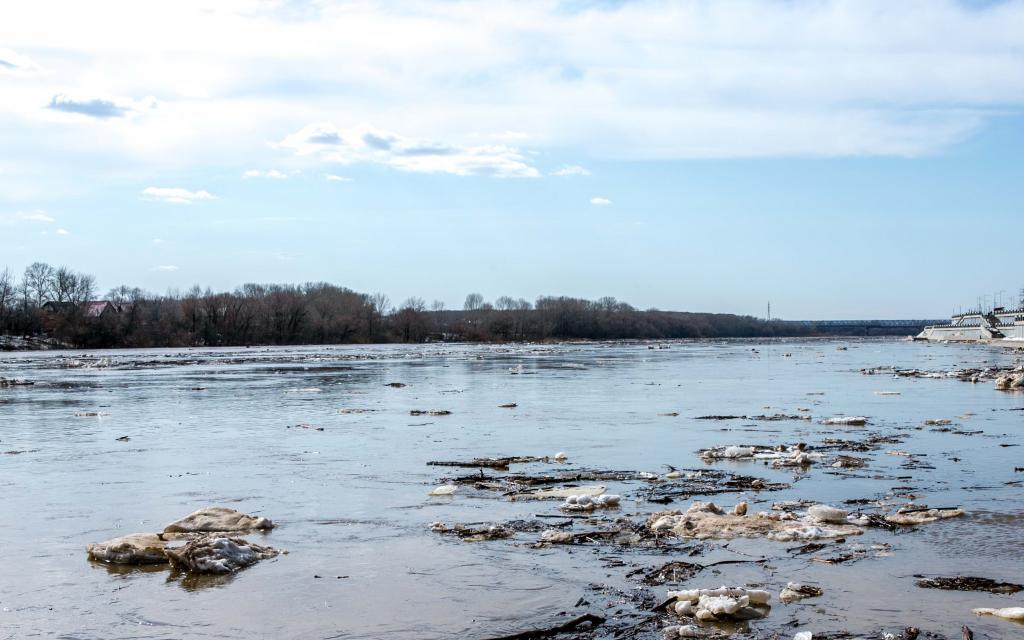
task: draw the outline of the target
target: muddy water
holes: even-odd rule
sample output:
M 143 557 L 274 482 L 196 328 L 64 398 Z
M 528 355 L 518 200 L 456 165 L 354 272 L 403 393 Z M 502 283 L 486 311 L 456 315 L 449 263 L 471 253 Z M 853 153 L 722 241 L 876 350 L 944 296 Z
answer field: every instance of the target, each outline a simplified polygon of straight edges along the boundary
M 32 387 L 0 388 L 0 586 L 0 637 L 123 638 L 482 638 L 547 625 L 590 610 L 610 617 L 609 630 L 634 622 L 639 602 L 662 599 L 667 587 L 644 587 L 626 574 L 673 560 L 696 562 L 767 558 L 767 563 L 727 564 L 704 570 L 684 585 L 760 584 L 776 593 L 788 580 L 818 583 L 826 595 L 789 606 L 774 602 L 770 617 L 749 624 L 752 636 L 847 630 L 871 638 L 912 625 L 957 639 L 965 622 L 982 638 L 1021 638 L 1024 626 L 970 614 L 971 607 L 1024 605 L 1024 596 L 923 590 L 914 586 L 914 575 L 973 575 L 1024 582 L 1024 474 L 1013 469 L 1024 466 L 1024 394 L 995 392 L 990 384 L 861 375 L 860 368 L 887 365 L 935 369 L 1013 363 L 1021 356 L 980 347 L 883 341 L 679 342 L 658 351 L 636 344 L 529 346 L 417 346 L 33 353 L 0 355 L 0 376 L 33 379 Z M 468 544 L 427 530 L 430 522 L 492 523 L 559 513 L 556 502 L 513 502 L 472 490 L 447 498 L 428 498 L 427 491 L 460 470 L 426 466 L 427 460 L 568 452 L 570 468 L 665 472 L 665 466 L 704 468 L 696 449 L 727 444 L 819 443 L 826 437 L 860 439 L 871 433 L 900 436 L 904 441 L 855 455 L 870 459 L 866 469 L 840 473 L 822 466 L 797 474 L 756 463 L 717 463 L 713 467 L 792 484 L 784 491 L 713 496 L 724 506 L 746 498 L 755 512 L 777 501 L 804 498 L 841 505 L 843 500 L 913 495 L 920 504 L 964 507 L 966 516 L 895 533 L 877 529 L 807 556 L 788 553 L 795 544 L 744 540 L 705 543 L 695 555 L 599 544 L 535 549 L 536 532 L 510 539 Z M 132 532 L 160 530 L 168 521 L 213 503 L 275 519 L 281 526 L 254 539 L 290 552 L 222 580 L 190 580 L 163 570 L 111 569 L 85 560 L 84 545 Z M 688 499 L 666 506 L 643 502 L 649 484 L 611 481 L 608 491 L 623 494 L 620 516 L 688 506 Z M 808 408 L 813 422 L 699 421 L 701 414 L 794 414 Z M 869 427 L 825 427 L 817 420 L 841 414 L 870 416 Z M 841 565 L 810 561 L 850 552 L 852 543 L 866 545 L 868 556 Z M 955 433 L 921 426 L 927 418 L 952 418 Z M 409 416 L 415 409 L 452 411 L 448 416 Z M 552 470 L 554 463 L 513 468 L 528 473 Z M 918 454 L 912 469 L 892 448 Z M 657 623 L 637 629 L 654 638 Z M 873 544 L 892 545 L 879 555 Z

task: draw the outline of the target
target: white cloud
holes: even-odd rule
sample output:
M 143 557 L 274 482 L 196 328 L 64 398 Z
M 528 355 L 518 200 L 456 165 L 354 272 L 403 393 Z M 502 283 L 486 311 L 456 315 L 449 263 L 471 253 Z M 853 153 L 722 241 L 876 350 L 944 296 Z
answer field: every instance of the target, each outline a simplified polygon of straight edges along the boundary
M 351 182 L 352 178 L 344 176 L 332 174 L 327 174 L 323 177 L 328 181 L 335 182 Z
M 156 108 L 157 104 L 156 99 L 150 98 L 138 102 L 122 98 L 75 98 L 62 93 L 53 96 L 47 105 L 47 109 L 62 112 L 80 115 L 98 119 L 123 118 L 141 112 L 146 109 Z
M 174 272 L 179 270 L 179 267 L 175 265 L 159 265 L 152 268 L 156 271 L 167 272 Z
M 39 67 L 28 57 L 6 48 L 0 48 L 0 75 L 21 76 L 33 75 L 41 71 Z
M 540 172 L 524 162 L 523 154 L 516 148 L 503 145 L 487 145 L 465 146 L 412 138 L 364 124 L 341 130 L 329 121 L 310 124 L 284 138 L 278 146 L 300 155 L 314 156 L 324 161 L 345 164 L 364 162 L 386 165 L 399 170 L 427 173 L 446 173 L 463 176 L 520 177 L 538 177 Z
M 44 211 L 38 210 L 33 211 L 19 211 L 11 213 L 4 213 L 0 214 L 0 222 L 10 223 L 29 222 L 54 223 L 55 219 Z
M 591 175 L 590 171 L 579 165 L 567 165 L 553 172 L 549 175 L 562 177 L 567 176 L 589 176 Z
M 158 238 L 154 238 L 152 241 L 153 244 L 162 244 L 164 241 L 162 239 Z
M 247 179 L 252 178 L 288 179 L 288 175 L 276 169 L 262 170 L 252 169 L 254 170 L 248 170 L 243 173 L 243 178 Z
M 590 199 L 590 204 L 595 205 L 601 206 L 605 206 L 613 204 L 611 200 L 605 197 L 594 197 Z
M 56 234 L 65 236 L 70 235 L 70 231 L 66 229 L 62 228 L 58 228 L 56 231 Z
M 215 199 L 215 196 L 204 190 L 192 191 L 182 188 L 147 187 L 142 192 L 143 198 L 149 200 L 160 201 L 177 204 L 191 204 L 197 201 Z

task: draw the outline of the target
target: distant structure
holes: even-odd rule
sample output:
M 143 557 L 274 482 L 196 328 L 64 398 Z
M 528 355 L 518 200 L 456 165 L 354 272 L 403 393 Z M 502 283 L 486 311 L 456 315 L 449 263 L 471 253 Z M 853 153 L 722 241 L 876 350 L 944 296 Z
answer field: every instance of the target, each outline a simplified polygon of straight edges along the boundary
M 1024 305 L 1014 309 L 1008 309 L 998 306 L 986 312 L 982 306 L 975 310 L 954 314 L 948 324 L 926 326 L 922 332 L 914 338 L 918 340 L 937 341 L 982 342 L 1005 340 L 1024 341 Z
M 87 301 L 77 305 L 73 302 L 67 302 L 49 301 L 42 305 L 42 309 L 46 312 L 52 314 L 65 314 L 77 308 L 80 309 L 84 317 L 91 318 L 103 318 L 122 313 L 125 309 L 126 305 L 106 300 L 99 300 L 95 301 Z
M 942 322 L 935 319 L 871 319 L 867 320 L 798 320 L 778 321 L 784 325 L 802 327 L 813 335 L 872 336 L 913 336 L 923 331 L 925 327 Z

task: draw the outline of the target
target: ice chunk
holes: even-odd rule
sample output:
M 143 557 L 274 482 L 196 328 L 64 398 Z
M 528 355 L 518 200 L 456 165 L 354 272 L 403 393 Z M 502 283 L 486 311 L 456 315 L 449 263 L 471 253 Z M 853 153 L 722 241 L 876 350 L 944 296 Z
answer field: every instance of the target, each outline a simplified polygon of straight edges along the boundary
M 780 601 L 785 603 L 798 601 L 805 598 L 822 596 L 823 592 L 819 587 L 797 583 L 789 582 L 785 588 L 781 592 L 779 597 Z
M 164 552 L 166 542 L 159 534 L 149 533 L 135 533 L 109 540 L 104 542 L 87 545 L 87 554 L 90 559 L 111 564 L 161 564 L 169 562 Z
M 845 524 L 848 515 L 847 511 L 823 504 L 817 504 L 808 508 L 807 514 L 812 521 L 830 524 Z
M 867 418 L 863 416 L 837 416 L 823 421 L 823 425 L 836 426 L 863 426 L 867 424 Z
M 274 528 L 274 524 L 267 518 L 248 515 L 235 510 L 223 507 L 207 507 L 198 510 L 186 516 L 167 525 L 164 529 L 165 533 L 234 532 Z
M 917 508 L 915 509 L 900 509 L 894 514 L 885 517 L 886 521 L 895 524 L 905 526 L 910 526 L 934 522 L 938 520 L 943 519 L 962 516 L 964 512 L 960 508 L 938 509 Z
M 279 554 L 278 550 L 249 542 L 243 539 L 224 536 L 209 535 L 191 540 L 179 548 L 165 548 L 165 554 L 175 568 L 198 573 L 231 573 L 254 564 L 260 560 L 273 557 Z
M 541 534 L 540 541 L 552 544 L 565 544 L 572 543 L 574 538 L 573 534 L 569 532 L 556 530 L 546 530 Z
M 604 494 L 593 496 L 583 494 L 568 496 L 560 507 L 564 511 L 592 511 L 598 508 L 610 508 L 617 507 L 620 502 L 620 496 L 613 494 Z
M 606 487 L 602 485 L 587 485 L 584 486 L 542 489 L 534 491 L 526 491 L 512 495 L 510 498 L 514 500 L 547 499 L 558 498 L 563 499 L 573 496 L 583 495 L 592 497 L 600 495 L 605 492 Z
M 709 620 L 732 615 L 739 611 L 742 608 L 749 606 L 749 599 L 745 596 L 735 598 L 727 596 L 705 596 L 701 597 L 698 603 L 697 608 L 696 616 L 698 620 Z
M 727 446 L 722 453 L 722 457 L 733 458 L 752 457 L 755 451 L 753 447 L 733 446 Z
M 1004 608 L 976 608 L 971 611 L 977 615 L 988 615 L 1018 622 L 1024 622 L 1024 607 L 1008 607 Z

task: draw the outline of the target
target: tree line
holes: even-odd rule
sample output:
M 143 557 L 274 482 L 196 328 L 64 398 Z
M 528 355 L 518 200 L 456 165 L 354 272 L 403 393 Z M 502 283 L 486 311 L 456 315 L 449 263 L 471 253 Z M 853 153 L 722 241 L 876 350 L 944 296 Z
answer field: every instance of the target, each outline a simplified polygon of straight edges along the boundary
M 448 310 L 440 300 L 429 304 L 415 296 L 395 306 L 384 293 L 366 294 L 325 282 L 298 284 L 246 284 L 228 293 L 195 286 L 184 292 L 172 291 L 160 296 L 135 287 L 120 286 L 108 291 L 100 304 L 91 304 L 98 296 L 95 278 L 66 267 L 37 262 L 26 268 L 19 281 L 8 268 L 0 273 L 0 334 L 30 336 L 43 335 L 74 347 L 173 347 L 451 341 L 533 341 L 579 339 L 659 339 L 784 336 L 808 335 L 809 328 L 737 315 L 640 310 L 608 296 L 595 301 L 561 296 L 540 296 L 535 302 L 503 295 L 490 303 L 477 293 L 468 294 L 462 309 Z

